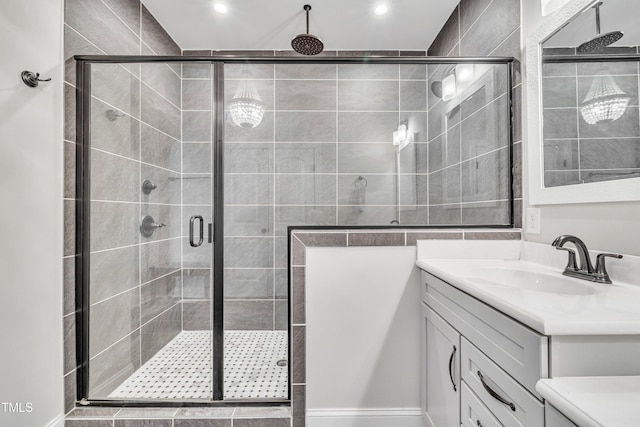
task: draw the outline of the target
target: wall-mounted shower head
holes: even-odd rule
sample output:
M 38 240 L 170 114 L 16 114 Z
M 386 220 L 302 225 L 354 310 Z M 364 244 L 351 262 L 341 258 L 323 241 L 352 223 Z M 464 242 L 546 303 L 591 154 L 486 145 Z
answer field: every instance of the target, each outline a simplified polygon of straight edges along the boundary
M 596 22 L 596 37 L 578 46 L 577 53 L 591 53 L 598 52 L 621 39 L 623 37 L 623 33 L 619 31 L 614 31 L 600 35 L 600 6 L 604 3 L 600 1 L 594 5 Z
M 307 4 L 303 8 L 306 12 L 306 33 L 298 35 L 292 39 L 291 44 L 292 48 L 297 52 L 304 55 L 315 55 L 321 53 L 324 48 L 323 42 L 317 37 L 309 33 L 309 11 L 311 10 L 311 6 Z

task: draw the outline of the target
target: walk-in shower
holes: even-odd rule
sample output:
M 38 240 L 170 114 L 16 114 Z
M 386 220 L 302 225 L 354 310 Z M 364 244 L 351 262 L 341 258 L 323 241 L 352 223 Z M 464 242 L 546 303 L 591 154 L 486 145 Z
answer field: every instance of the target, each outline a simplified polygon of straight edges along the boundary
M 256 58 L 220 57 L 83 57 L 78 59 L 78 130 L 81 149 L 77 152 L 77 295 L 78 397 L 89 402 L 178 402 L 255 401 L 282 402 L 290 399 L 290 375 L 292 368 L 287 232 L 290 225 L 353 228 L 508 226 L 513 224 L 511 184 L 511 60 L 507 58 L 476 59 L 400 57 L 391 58 L 329 57 L 306 59 L 287 57 Z M 440 85 L 442 94 L 430 90 Z

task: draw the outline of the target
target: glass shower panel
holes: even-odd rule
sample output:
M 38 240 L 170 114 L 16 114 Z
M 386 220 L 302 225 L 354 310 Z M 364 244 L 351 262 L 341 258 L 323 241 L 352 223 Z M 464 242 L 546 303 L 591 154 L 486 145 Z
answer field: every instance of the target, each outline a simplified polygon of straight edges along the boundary
M 225 364 L 225 399 L 284 398 L 288 397 L 288 342 L 287 226 L 321 226 L 354 225 L 426 224 L 428 219 L 427 174 L 427 65 L 385 64 L 276 63 L 272 64 L 225 64 L 224 191 L 224 294 Z
M 462 225 L 509 224 L 511 212 L 511 146 L 509 66 L 504 64 L 463 64 L 428 66 L 428 166 L 429 225 Z
M 149 63 L 120 65 L 99 63 L 91 65 L 91 85 L 89 147 L 90 242 L 89 275 L 89 398 L 120 400 L 171 399 L 211 399 L 212 332 L 212 244 L 208 242 L 207 226 L 212 220 L 212 80 L 210 64 L 185 64 Z M 189 235 L 191 221 L 194 226 L 194 237 Z M 202 236 L 201 246 L 193 247 L 190 242 L 199 243 Z
M 510 224 L 511 214 L 510 164 L 511 158 L 509 64 L 378 64 L 280 63 L 272 64 L 225 64 L 224 258 L 225 399 L 286 398 L 288 305 L 287 262 L 287 226 L 302 226 L 485 225 Z
M 288 399 L 288 328 L 286 240 L 284 227 L 276 222 L 276 185 L 290 185 L 281 181 L 276 184 L 275 170 L 281 164 L 277 160 L 282 155 L 276 148 L 274 132 L 276 120 L 289 119 L 276 116 L 274 109 L 274 64 L 233 65 L 225 63 L 224 184 L 224 335 L 225 342 L 224 369 L 224 400 L 264 398 Z M 303 170 L 306 166 L 296 158 L 289 158 L 283 162 L 294 170 Z M 283 197 L 291 197 L 297 190 L 289 186 Z
M 225 200 L 224 316 L 225 342 L 225 378 L 224 399 L 288 398 L 288 346 L 286 230 L 276 222 L 276 157 L 281 155 L 276 151 L 275 120 L 287 119 L 276 116 L 274 109 L 274 78 L 276 65 L 272 64 L 235 65 L 225 64 L 225 155 L 224 160 Z M 286 161 L 292 169 L 304 169 L 304 163 L 292 158 Z M 297 190 L 290 187 L 285 197 L 291 197 Z M 242 102 L 243 95 L 252 99 L 252 104 Z M 243 121 L 242 117 L 253 117 L 253 121 Z
M 427 208 L 426 130 L 427 126 L 426 65 L 410 64 L 340 64 L 337 68 L 336 136 L 337 176 L 337 224 L 362 226 L 373 225 L 407 225 L 424 224 L 428 223 Z

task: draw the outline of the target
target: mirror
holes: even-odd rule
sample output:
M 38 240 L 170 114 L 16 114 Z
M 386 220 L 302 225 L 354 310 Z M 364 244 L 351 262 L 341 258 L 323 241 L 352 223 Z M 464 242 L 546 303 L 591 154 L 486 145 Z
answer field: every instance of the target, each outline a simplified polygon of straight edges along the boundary
M 623 0 L 574 0 L 545 19 L 542 24 L 527 41 L 527 73 L 530 204 L 577 203 L 640 200 L 640 116 L 638 102 L 639 68 L 640 58 L 637 48 L 640 44 L 640 32 L 632 25 L 624 25 L 625 17 L 639 16 L 629 10 L 629 4 Z

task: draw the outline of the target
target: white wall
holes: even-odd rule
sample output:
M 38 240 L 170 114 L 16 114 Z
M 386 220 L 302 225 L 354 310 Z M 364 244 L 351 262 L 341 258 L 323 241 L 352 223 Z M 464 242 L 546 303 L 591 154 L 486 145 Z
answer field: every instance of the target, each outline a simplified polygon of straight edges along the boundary
M 308 247 L 306 254 L 306 352 L 307 406 L 309 427 L 324 426 L 420 426 L 419 374 L 420 276 L 415 264 L 416 254 L 415 247 L 374 247 L 324 248 Z
M 543 243 L 549 243 L 560 234 L 574 234 L 583 239 L 589 248 L 604 251 L 624 253 L 632 255 L 640 255 L 640 202 L 608 203 L 553 205 L 541 206 L 541 235 L 525 233 L 525 240 Z M 526 43 L 527 37 L 540 25 L 542 17 L 539 1 L 521 0 L 522 12 L 523 47 Z M 526 208 L 528 197 L 528 180 L 525 154 L 525 162 L 523 186 Z M 523 90 L 523 129 L 527 129 L 526 91 Z M 523 64 L 522 74 L 524 86 L 526 87 L 526 64 Z M 524 144 L 535 143 L 540 141 L 531 142 L 525 134 Z M 526 154 L 528 150 L 525 146 L 522 152 Z
M 3 0 L 0 4 L 0 113 L 0 255 L 0 274 L 2 290 L 0 301 L 0 329 L 3 342 L 0 357 L 0 426 L 45 426 L 63 414 L 62 345 L 62 292 L 63 208 L 62 204 L 63 174 L 63 149 L 62 28 L 63 0 Z M 21 70 L 30 70 L 54 79 L 38 88 L 29 88 L 21 82 Z M 1 403 L 22 404 L 13 409 L 24 412 L 10 412 L 9 406 Z M 27 403 L 32 403 L 29 413 Z

